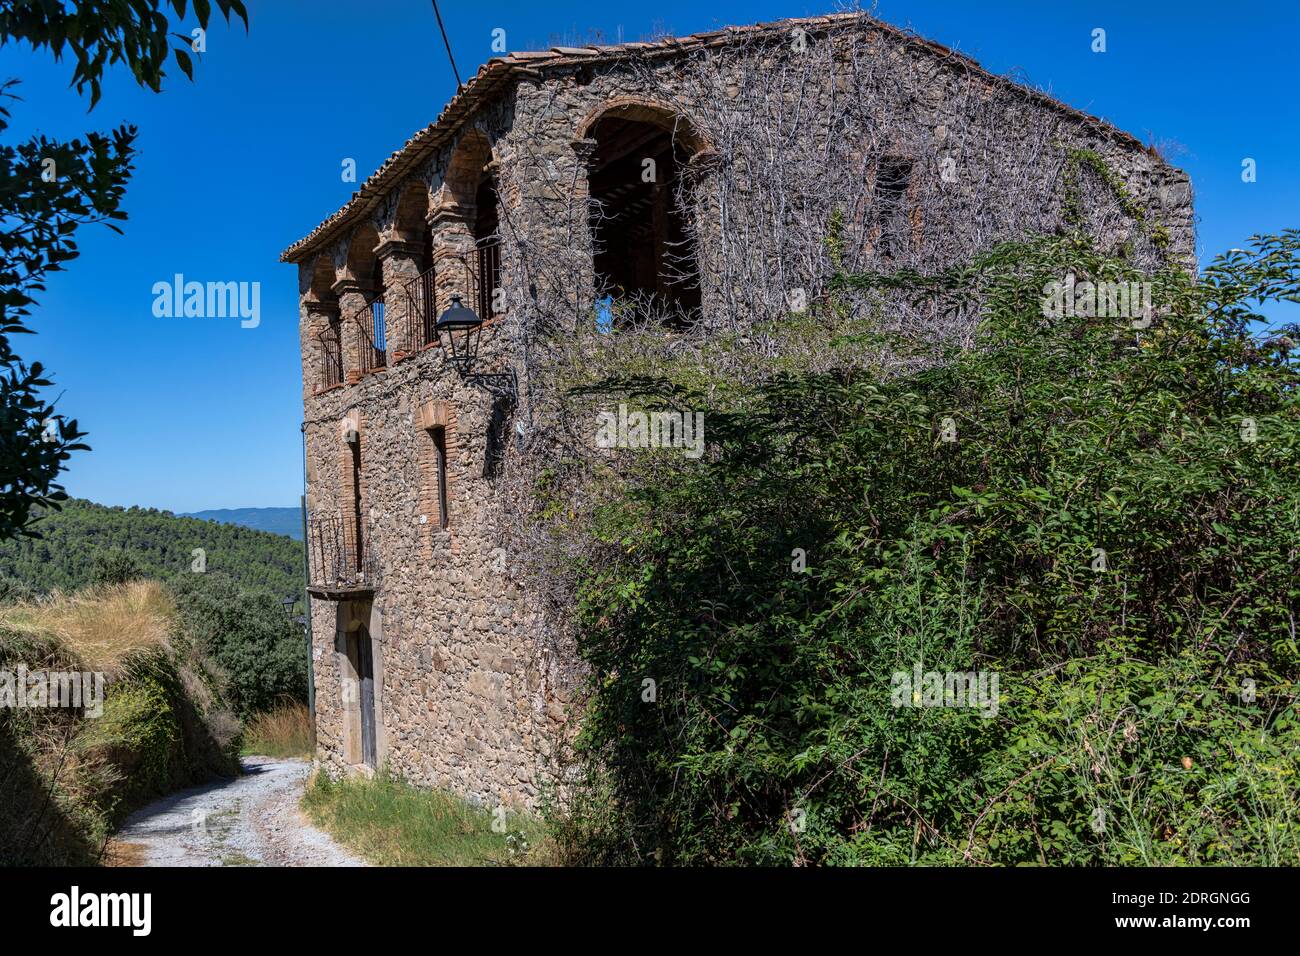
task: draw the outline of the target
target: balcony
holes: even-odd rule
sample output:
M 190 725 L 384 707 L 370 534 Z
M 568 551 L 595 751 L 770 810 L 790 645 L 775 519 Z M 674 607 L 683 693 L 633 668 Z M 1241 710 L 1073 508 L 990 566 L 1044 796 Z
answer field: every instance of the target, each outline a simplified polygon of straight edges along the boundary
M 470 254 L 445 260 L 441 284 L 434 268 L 430 268 L 419 276 L 404 283 L 401 288 L 401 297 L 405 313 L 405 341 L 408 355 L 437 344 L 436 323 L 438 316 L 451 305 L 451 296 L 458 293 L 466 306 L 475 309 L 484 320 L 496 315 L 496 289 L 500 286 L 501 272 L 500 238 L 493 237 L 479 242 Z
M 309 573 L 308 592 L 317 597 L 336 600 L 344 600 L 373 594 L 377 584 L 377 566 L 369 540 L 368 529 L 359 535 L 356 518 L 339 515 L 308 518 L 307 538 Z
M 501 248 L 500 237 L 493 237 L 479 241 L 474 252 L 473 266 L 467 278 L 467 291 L 472 291 L 472 297 L 468 301 L 476 302 L 478 315 L 485 320 L 495 317 L 498 312 L 496 305 L 496 290 L 500 287 L 501 275 Z
M 437 316 L 437 289 L 434 269 L 430 268 L 419 276 L 402 284 L 402 295 L 405 305 L 406 331 L 405 340 L 408 354 L 417 352 L 436 343 L 435 323 Z
M 347 355 L 338 327 L 333 325 L 319 333 L 322 374 L 319 389 L 328 389 L 346 381 L 355 361 L 361 375 L 379 370 L 437 344 L 436 323 L 438 316 L 450 306 L 452 294 L 460 296 L 464 305 L 475 310 L 485 321 L 500 315 L 496 292 L 501 283 L 501 245 L 499 236 L 477 241 L 473 250 L 467 254 L 441 260 L 438 273 L 431 267 L 418 276 L 386 290 L 346 318 L 359 330 L 358 355 Z M 395 343 L 391 356 L 387 345 L 387 323 L 394 323 Z

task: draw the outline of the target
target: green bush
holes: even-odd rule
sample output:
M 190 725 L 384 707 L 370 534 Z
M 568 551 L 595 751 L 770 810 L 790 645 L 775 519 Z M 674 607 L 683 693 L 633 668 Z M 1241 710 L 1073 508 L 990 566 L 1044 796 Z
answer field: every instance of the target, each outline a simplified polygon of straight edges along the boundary
M 568 836 L 570 853 L 593 861 L 687 863 L 1175 864 L 1300 862 L 1296 702 L 1296 543 L 1300 529 L 1300 380 L 1289 337 L 1259 335 L 1259 301 L 1300 298 L 1300 234 L 1289 232 L 1220 258 L 1197 280 L 1173 264 L 1150 276 L 1072 236 L 1005 245 L 946 275 L 841 276 L 838 290 L 882 288 L 930 299 L 940 308 L 980 309 L 976 348 L 926 356 L 919 369 L 887 378 L 856 371 L 777 378 L 731 409 L 705 412 L 710 452 L 698 462 L 620 464 L 630 486 L 596 508 L 595 545 L 579 567 L 581 648 L 593 671 L 580 746 L 590 788 L 610 793 L 610 817 Z M 1082 280 L 1151 281 L 1159 312 L 1148 327 L 1113 318 L 1044 315 L 1044 288 L 1070 273 Z M 895 674 L 922 670 L 998 676 L 997 714 L 962 707 L 896 706 Z M 686 408 L 709 408 L 704 396 L 683 394 L 668 381 L 660 391 Z M 917 342 L 879 341 L 883 349 L 918 351 Z
M 306 661 L 305 638 L 301 627 L 289 619 L 278 599 L 268 591 L 245 588 L 217 575 L 190 575 L 171 582 L 182 630 L 218 668 L 225 678 L 224 696 L 241 718 L 272 709 L 284 698 L 306 701 Z
M 84 865 L 100 862 L 108 837 L 130 811 L 155 798 L 219 775 L 237 774 L 238 735 L 236 722 L 212 691 L 201 661 L 184 635 L 157 633 L 156 623 L 142 619 L 136 623 L 150 642 L 136 642 L 107 668 L 102 713 L 67 707 L 0 707 L 0 861 L 0 865 Z M 29 674 L 46 671 L 85 671 L 90 667 L 80 655 L 95 648 L 106 627 L 93 619 L 96 607 L 110 621 L 119 617 L 118 595 L 99 589 L 56 600 L 76 604 L 75 613 L 30 618 L 18 629 L 12 621 L 0 627 L 0 670 L 14 672 L 23 664 Z M 160 586 L 152 585 L 155 594 L 165 594 Z
M 119 584 L 138 579 L 143 576 L 138 563 L 129 553 L 118 549 L 113 549 L 96 553 L 93 560 L 90 583 L 94 585 L 110 585 Z

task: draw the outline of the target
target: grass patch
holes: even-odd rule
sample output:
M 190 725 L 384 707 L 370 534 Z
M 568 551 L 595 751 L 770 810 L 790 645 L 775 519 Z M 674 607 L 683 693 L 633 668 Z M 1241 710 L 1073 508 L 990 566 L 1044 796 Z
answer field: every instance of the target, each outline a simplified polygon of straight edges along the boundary
M 314 750 L 314 744 L 310 714 L 303 703 L 293 701 L 285 701 L 272 710 L 255 715 L 246 722 L 241 754 L 280 758 L 297 757 L 309 758 Z
M 545 865 L 546 841 L 541 823 L 530 816 L 508 812 L 496 815 L 489 809 L 474 806 L 449 793 L 415 787 L 384 771 L 373 779 L 353 778 L 337 781 L 320 772 L 309 783 L 302 805 L 311 820 L 348 848 L 375 865 L 393 866 L 470 866 Z

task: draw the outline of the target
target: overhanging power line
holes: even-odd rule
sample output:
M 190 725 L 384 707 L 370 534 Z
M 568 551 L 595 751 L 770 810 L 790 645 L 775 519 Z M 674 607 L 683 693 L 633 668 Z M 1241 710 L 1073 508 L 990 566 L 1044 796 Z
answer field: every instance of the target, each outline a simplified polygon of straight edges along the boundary
M 439 9 L 437 0 L 432 0 L 434 10 L 447 53 L 457 84 L 457 90 L 458 94 L 464 88 L 458 71 Z

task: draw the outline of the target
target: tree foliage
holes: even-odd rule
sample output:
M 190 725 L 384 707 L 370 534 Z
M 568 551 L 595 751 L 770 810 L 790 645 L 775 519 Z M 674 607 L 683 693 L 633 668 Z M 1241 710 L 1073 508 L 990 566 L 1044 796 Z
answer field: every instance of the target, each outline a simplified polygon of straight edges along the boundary
M 175 580 L 173 587 L 183 632 L 219 666 L 224 678 L 223 694 L 237 714 L 243 717 L 270 710 L 285 697 L 300 701 L 306 700 L 306 648 L 302 628 L 288 617 L 278 597 L 264 589 L 243 589 L 224 577 L 189 576 Z
M 33 596 L 143 578 L 160 580 L 168 584 L 178 606 L 181 634 L 218 667 L 224 682 L 223 695 L 240 717 L 269 708 L 284 695 L 302 701 L 306 695 L 305 640 L 301 626 L 290 619 L 282 603 L 287 596 L 302 596 L 302 544 L 286 537 L 227 524 L 182 517 L 154 509 L 112 508 L 72 498 L 59 510 L 42 513 L 35 524 L 40 535 L 0 542 L 0 600 L 23 600 Z
M 667 469 L 660 451 L 598 508 L 594 546 L 579 565 L 581 648 L 593 671 L 582 739 L 589 788 L 612 807 L 571 823 L 587 859 L 675 863 L 1300 863 L 1300 727 L 1296 719 L 1297 542 L 1300 538 L 1300 372 L 1290 350 L 1294 334 L 1260 334 L 1260 301 L 1300 298 L 1300 234 L 1291 231 L 1219 257 L 1198 280 L 1176 265 L 1147 276 L 1075 235 L 1006 244 L 945 275 L 842 275 L 838 289 L 889 288 L 947 308 L 980 309 L 977 347 L 941 355 L 890 379 L 847 368 L 831 375 L 781 375 L 729 410 L 706 411 L 708 455 Z M 1044 289 L 1072 274 L 1079 281 L 1151 281 L 1158 312 L 1150 324 L 1094 315 L 1045 315 Z M 897 696 L 898 675 L 916 671 L 998 675 L 995 713 Z M 667 381 L 655 395 L 686 408 L 709 408 L 706 394 L 684 394 Z M 881 347 L 919 351 L 919 343 L 891 340 Z
M 302 544 L 286 537 L 237 526 L 179 516 L 156 509 L 110 507 L 72 498 L 59 511 L 41 512 L 35 524 L 39 537 L 0 542 L 0 574 L 39 592 L 76 590 L 102 581 L 106 566 L 123 559 L 135 570 L 128 576 L 153 578 L 169 582 L 181 577 L 224 576 L 242 587 L 262 589 L 279 598 L 302 592 Z

